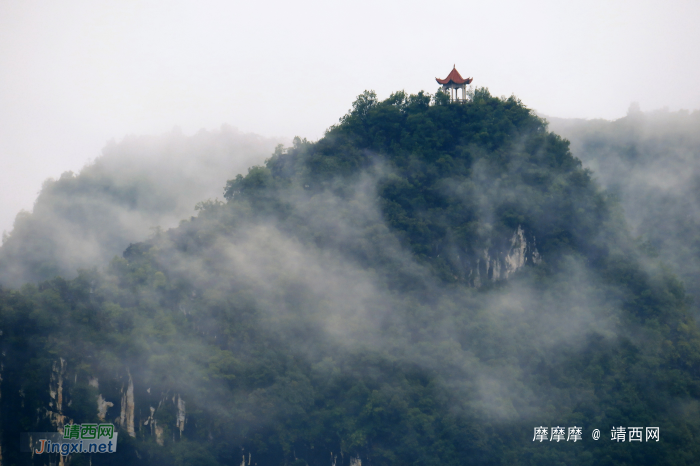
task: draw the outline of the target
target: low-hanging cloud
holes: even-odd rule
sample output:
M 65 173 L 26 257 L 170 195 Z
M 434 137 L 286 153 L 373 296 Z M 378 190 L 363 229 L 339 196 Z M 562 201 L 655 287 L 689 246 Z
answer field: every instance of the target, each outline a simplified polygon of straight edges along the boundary
M 569 120 L 550 118 L 550 129 L 559 133 L 570 140 L 572 153 L 581 159 L 585 166 L 591 169 L 602 186 L 619 198 L 626 218 L 633 232 L 647 248 L 651 258 L 649 265 L 653 267 L 659 262 L 667 263 L 682 278 L 687 289 L 694 298 L 696 316 L 700 302 L 700 273 L 700 245 L 697 240 L 697 232 L 700 226 L 700 111 L 686 111 L 670 112 L 663 110 L 643 113 L 633 104 L 627 116 L 614 121 L 596 120 Z
M 427 266 L 416 260 L 384 222 L 376 192 L 384 172 L 361 175 L 349 195 L 338 196 L 326 191 L 314 194 L 296 187 L 278 192 L 278 201 L 286 204 L 289 214 L 286 222 L 263 216 L 245 217 L 246 209 L 233 213 L 235 228 L 221 228 L 196 248 L 178 245 L 178 235 L 164 235 L 157 256 L 170 281 L 184 281 L 197 290 L 178 305 L 195 313 L 208 298 L 200 293 L 220 295 L 246 289 L 254 296 L 261 329 L 273 335 L 291 352 L 314 366 L 329 356 L 343 361 L 365 351 L 414 366 L 439 381 L 439 387 L 465 408 L 497 422 L 531 419 L 544 413 L 560 394 L 543 391 L 531 373 L 540 361 L 555 365 L 585 347 L 591 334 L 615 342 L 618 333 L 619 309 L 600 296 L 601 281 L 586 267 L 585 260 L 572 257 L 560 265 L 562 278 L 543 286 L 524 269 L 490 290 L 451 286 L 438 280 Z M 421 283 L 415 290 L 394 290 L 391 285 L 391 271 L 408 274 Z M 201 221 L 225 214 L 227 206 L 214 206 L 200 214 Z M 563 398 L 588 396 L 585 388 L 573 389 Z M 288 222 L 309 227 L 290 235 Z M 379 232 L 378 241 L 367 244 L 367 232 Z M 362 258 L 373 254 L 373 267 L 367 267 Z M 483 197 L 481 208 L 494 210 L 496 206 L 485 206 L 488 197 Z M 204 326 L 216 333 L 216 323 Z M 498 202 L 497 188 L 490 200 Z
M 196 204 L 201 201 L 222 196 L 222 188 L 226 180 L 269 157 L 277 144 L 283 141 L 240 132 L 228 125 L 217 131 L 201 131 L 191 136 L 185 136 L 178 130 L 159 136 L 126 137 L 121 143 L 112 143 L 105 148 L 102 155 L 78 174 L 67 172 L 57 180 L 46 181 L 31 213 L 18 214 L 13 231 L 5 237 L 0 252 L 0 283 L 10 287 L 58 276 L 74 277 L 78 269 L 105 265 L 114 255 L 121 253 L 129 243 L 144 240 L 158 228 L 170 228 L 194 214 Z

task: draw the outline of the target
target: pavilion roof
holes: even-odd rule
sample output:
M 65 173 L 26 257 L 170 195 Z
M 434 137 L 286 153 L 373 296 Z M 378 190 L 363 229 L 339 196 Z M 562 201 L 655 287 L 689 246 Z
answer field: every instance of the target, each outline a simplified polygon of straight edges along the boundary
M 473 78 L 464 79 L 459 73 L 454 66 L 453 69 L 445 79 L 436 78 L 436 81 L 440 84 L 448 84 L 452 82 L 456 84 L 470 84 L 473 80 Z

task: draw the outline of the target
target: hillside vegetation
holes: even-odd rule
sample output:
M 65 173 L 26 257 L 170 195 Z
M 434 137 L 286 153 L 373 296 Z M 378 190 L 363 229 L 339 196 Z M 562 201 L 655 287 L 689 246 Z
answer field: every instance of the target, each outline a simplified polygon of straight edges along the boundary
M 693 298 L 693 314 L 700 317 L 700 204 L 700 111 L 690 112 L 686 111 L 670 112 L 665 110 L 643 113 L 634 104 L 626 117 L 614 121 L 596 120 L 571 120 L 551 119 L 551 128 L 571 141 L 573 154 L 594 172 L 601 185 L 619 199 L 634 234 L 650 254 L 671 265 L 685 284 L 689 293 Z
M 118 143 L 112 142 L 103 150 L 103 154 L 78 173 L 66 172 L 58 180 L 50 179 L 45 182 L 31 212 L 21 212 L 16 218 L 13 230 L 4 235 L 0 252 L 0 285 L 17 287 L 28 282 L 37 282 L 56 277 L 75 278 L 78 269 L 104 266 L 131 243 L 146 238 L 157 228 L 170 228 L 194 214 L 197 203 L 210 197 L 220 196 L 221 186 L 232 173 L 242 172 L 252 164 L 261 163 L 281 141 L 243 133 L 225 125 L 219 131 L 202 131 L 188 138 L 177 129 L 159 136 L 131 136 Z
M 279 147 L 265 163 L 229 180 L 223 187 L 224 201 L 202 201 L 197 216 L 128 247 L 103 270 L 84 270 L 73 280 L 60 278 L 0 291 L 0 322 L 2 349 L 2 454 L 7 464 L 28 464 L 29 457 L 16 448 L 17 432 L 51 431 L 62 425 L 59 414 L 77 423 L 98 421 L 97 396 L 112 403 L 104 419 L 120 423 L 119 454 L 92 456 L 92 464 L 217 465 L 351 465 L 576 464 L 694 465 L 699 457 L 700 337 L 684 287 L 668 264 L 641 245 L 628 227 L 618 198 L 602 191 L 563 140 L 516 98 L 494 98 L 482 87 L 467 104 L 450 104 L 445 95 L 396 93 L 382 102 L 371 91 L 360 95 L 349 112 L 316 143 L 297 138 L 290 148 Z M 610 442 L 613 426 L 659 426 L 661 442 Z M 583 427 L 580 442 L 533 442 L 533 427 Z M 58 409 L 48 385 L 62 379 L 63 403 Z M 89 458 L 76 455 L 71 464 L 88 464 Z M 597 442 L 590 437 L 595 427 L 603 433 Z M 134 423 L 120 414 L 133 409 Z M 125 395 L 133 384 L 133 404 Z

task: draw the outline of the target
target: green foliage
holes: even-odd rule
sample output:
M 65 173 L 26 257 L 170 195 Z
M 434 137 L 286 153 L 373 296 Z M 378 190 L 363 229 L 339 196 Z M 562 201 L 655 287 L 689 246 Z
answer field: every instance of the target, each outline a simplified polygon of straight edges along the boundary
M 633 232 L 643 246 L 651 263 L 665 262 L 672 265 L 684 282 L 689 293 L 694 299 L 693 313 L 700 317 L 700 243 L 698 239 L 700 199 L 699 160 L 697 156 L 700 151 L 700 112 L 679 111 L 675 112 L 661 111 L 642 113 L 637 106 L 632 106 L 627 116 L 614 121 L 596 120 L 572 120 L 552 119 L 552 128 L 572 141 L 574 154 L 595 171 L 600 183 L 618 198 Z
M 0 285 L 17 287 L 28 282 L 35 283 L 56 277 L 73 278 L 79 269 L 103 265 L 116 254 L 120 254 L 130 243 L 148 237 L 153 228 L 174 226 L 181 218 L 189 218 L 196 203 L 210 197 L 220 196 L 220 189 L 230 174 L 241 171 L 254 163 L 261 163 L 278 141 L 243 134 L 225 125 L 218 131 L 201 131 L 188 138 L 178 131 L 154 137 L 128 137 L 120 143 L 110 143 L 95 161 L 83 168 L 79 174 L 66 172 L 56 180 L 49 179 L 44 183 L 31 213 L 22 211 L 16 218 L 13 230 L 4 236 L 0 250 Z
M 119 455 L 92 458 L 93 464 L 206 465 L 251 463 L 287 465 L 349 464 L 355 458 L 374 465 L 549 464 L 693 464 L 699 452 L 700 333 L 690 314 L 684 286 L 667 267 L 645 268 L 645 253 L 628 233 L 615 199 L 601 191 L 562 138 L 547 131 L 546 125 L 516 98 L 499 99 L 478 88 L 469 103 L 449 104 L 439 95 L 395 93 L 381 102 L 372 91 L 361 94 L 348 114 L 317 143 L 295 138 L 292 148 L 278 148 L 266 163 L 226 183 L 224 203 L 209 200 L 198 205 L 198 216 L 125 249 L 104 271 L 86 270 L 73 280 L 57 278 L 17 290 L 0 289 L 0 324 L 3 353 L 2 415 L 3 457 L 12 464 L 27 463 L 9 439 L 18 431 L 54 430 L 44 413 L 49 403 L 48 386 L 56 360 L 65 360 L 66 414 L 79 423 L 95 419 L 97 394 L 114 403 L 106 418 L 119 418 L 125 387 L 133 380 L 137 419 L 134 439 L 121 428 Z M 484 253 L 499 257 L 511 252 L 517 230 L 542 255 L 500 281 L 483 264 Z M 605 437 L 611 426 L 660 426 L 662 441 L 657 444 L 619 445 Z M 541 425 L 582 426 L 586 439 L 574 445 L 532 442 L 532 428 Z M 181 400 L 186 402 L 186 424 L 182 432 L 177 425 Z M 589 439 L 593 427 L 604 431 L 599 443 Z M 473 280 L 477 271 L 483 278 L 482 288 Z M 99 390 L 88 383 L 99 378 Z

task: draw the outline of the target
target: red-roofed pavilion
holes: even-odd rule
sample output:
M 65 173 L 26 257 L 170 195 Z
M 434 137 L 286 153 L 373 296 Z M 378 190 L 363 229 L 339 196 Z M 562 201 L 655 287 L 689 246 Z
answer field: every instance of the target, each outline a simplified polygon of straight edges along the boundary
M 466 86 L 470 84 L 473 80 L 473 78 L 463 78 L 453 65 L 453 69 L 445 79 L 436 78 L 436 81 L 441 84 L 444 91 L 450 94 L 452 101 L 457 101 L 466 102 L 467 98 L 466 91 Z M 462 90 L 462 99 L 458 98 L 457 88 Z

